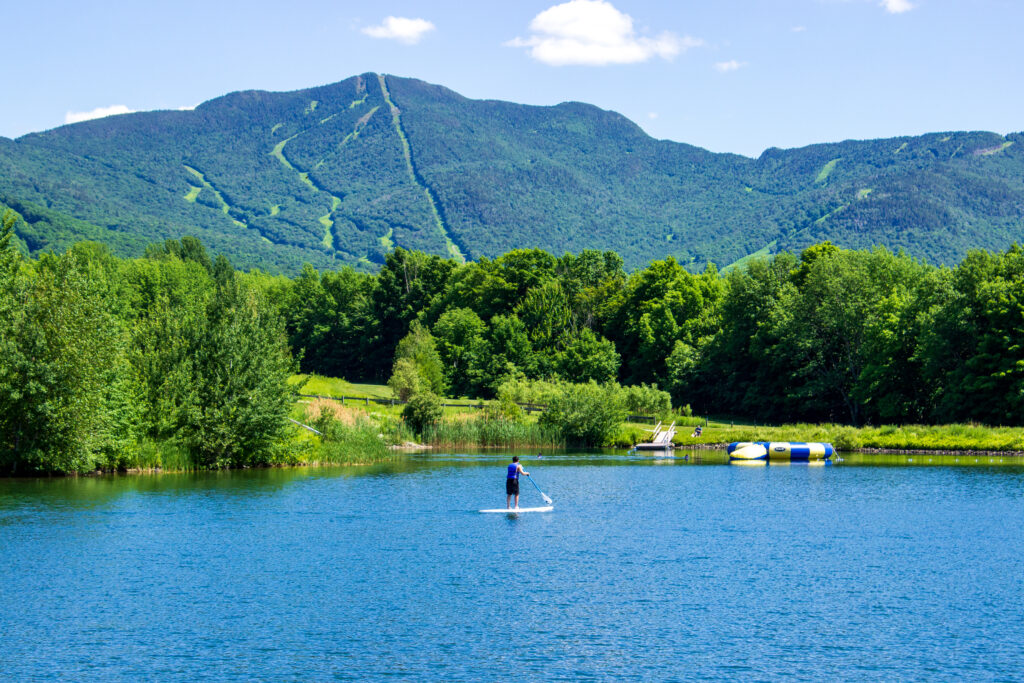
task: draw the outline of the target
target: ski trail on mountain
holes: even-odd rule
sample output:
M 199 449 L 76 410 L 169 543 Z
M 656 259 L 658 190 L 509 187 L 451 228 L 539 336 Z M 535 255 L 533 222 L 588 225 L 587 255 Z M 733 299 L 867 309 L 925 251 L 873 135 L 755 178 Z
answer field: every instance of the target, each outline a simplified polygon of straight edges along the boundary
M 278 159 L 281 164 L 298 175 L 300 181 L 316 192 L 324 194 L 331 199 L 331 205 L 326 214 L 318 218 L 319 223 L 323 226 L 324 232 L 321 243 L 327 248 L 333 251 L 338 251 L 335 246 L 334 237 L 332 230 L 334 223 L 333 215 L 342 202 L 341 198 L 321 187 L 309 177 L 309 172 L 299 169 L 285 156 L 284 149 L 287 143 L 312 129 L 310 126 L 276 144 L 269 154 Z M 320 125 L 330 120 L 335 114 L 320 121 Z
M 413 161 L 411 148 L 401 123 L 401 112 L 391 99 L 384 74 L 378 74 L 378 79 L 385 102 L 388 106 L 392 116 L 392 123 L 401 142 L 408 172 L 411 181 L 423 191 L 425 195 L 436 223 L 437 228 L 444 240 L 448 251 L 452 257 L 460 262 L 465 263 L 466 257 L 451 238 L 439 212 L 436 199 L 433 192 L 416 171 Z

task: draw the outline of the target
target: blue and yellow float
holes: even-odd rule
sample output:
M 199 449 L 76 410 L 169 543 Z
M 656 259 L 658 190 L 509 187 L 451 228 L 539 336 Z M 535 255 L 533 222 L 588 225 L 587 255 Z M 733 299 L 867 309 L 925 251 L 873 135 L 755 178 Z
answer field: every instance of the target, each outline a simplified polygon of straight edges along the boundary
M 817 442 L 763 442 L 734 442 L 729 444 L 727 451 L 731 461 L 763 461 L 774 460 L 804 462 L 827 460 L 835 453 L 832 444 Z

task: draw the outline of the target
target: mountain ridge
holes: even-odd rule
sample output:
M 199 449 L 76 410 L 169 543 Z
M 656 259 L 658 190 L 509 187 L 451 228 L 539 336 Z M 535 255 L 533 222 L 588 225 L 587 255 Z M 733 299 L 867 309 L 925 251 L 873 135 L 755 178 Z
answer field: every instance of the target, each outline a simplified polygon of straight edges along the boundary
M 29 250 L 61 249 L 77 239 L 99 239 L 125 255 L 138 254 L 150 243 L 191 233 L 242 266 L 294 273 L 307 261 L 320 269 L 348 265 L 372 270 L 394 246 L 471 259 L 492 257 L 516 247 L 538 247 L 557 253 L 591 248 L 616 250 L 631 267 L 671 255 L 695 271 L 712 261 L 723 267 L 755 253 L 799 248 L 826 238 L 851 249 L 883 245 L 938 262 L 957 262 L 969 247 L 1002 248 L 1024 236 L 1024 135 L 958 131 L 862 141 L 850 140 L 789 149 L 767 148 L 757 159 L 651 137 L 624 115 L 575 101 L 546 107 L 467 98 L 441 85 L 369 72 L 334 83 L 282 93 L 254 90 L 231 92 L 186 111 L 139 112 L 78 123 L 0 141 L 0 202 L 26 217 L 16 231 Z

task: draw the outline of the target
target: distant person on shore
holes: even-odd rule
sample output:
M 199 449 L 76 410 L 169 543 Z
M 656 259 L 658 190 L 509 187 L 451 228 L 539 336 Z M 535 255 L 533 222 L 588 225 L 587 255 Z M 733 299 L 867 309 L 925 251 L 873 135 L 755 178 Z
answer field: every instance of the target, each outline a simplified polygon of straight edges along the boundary
M 701 425 L 697 425 L 691 435 L 691 438 L 697 438 L 701 436 L 702 432 L 702 427 Z
M 519 505 L 519 475 L 529 476 L 529 473 L 524 470 L 519 460 L 519 456 L 513 456 L 512 463 L 508 465 L 507 469 L 506 488 L 506 508 L 510 509 L 511 496 L 515 496 L 515 508 L 518 509 Z

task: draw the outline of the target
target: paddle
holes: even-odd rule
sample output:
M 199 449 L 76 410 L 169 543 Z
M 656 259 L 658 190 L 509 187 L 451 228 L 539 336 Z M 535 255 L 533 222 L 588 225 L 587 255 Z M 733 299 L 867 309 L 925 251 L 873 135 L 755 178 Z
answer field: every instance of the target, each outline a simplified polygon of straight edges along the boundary
M 550 505 L 554 504 L 553 503 L 552 499 L 545 494 L 541 490 L 539 486 L 535 483 L 530 475 L 527 475 L 527 477 L 533 484 L 540 494 L 546 504 Z

